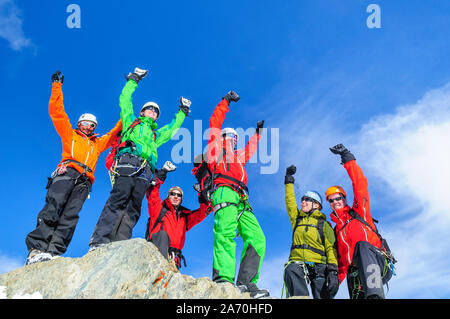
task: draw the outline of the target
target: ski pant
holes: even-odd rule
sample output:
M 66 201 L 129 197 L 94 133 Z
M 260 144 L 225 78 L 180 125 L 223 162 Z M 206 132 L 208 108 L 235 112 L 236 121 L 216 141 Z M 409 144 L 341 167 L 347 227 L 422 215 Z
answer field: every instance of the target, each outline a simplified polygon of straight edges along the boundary
M 174 260 L 178 270 L 181 266 L 181 261 L 183 260 L 186 268 L 186 262 L 184 257 L 180 249 L 178 249 L 171 247 L 171 242 L 169 234 L 165 230 L 161 228 L 158 232 L 152 234 L 150 240 L 148 234 L 146 234 L 146 239 L 153 243 L 158 249 L 161 254 L 169 261 L 169 258 Z M 148 229 L 148 223 L 147 226 Z
M 126 163 L 119 161 L 116 171 L 119 175 L 115 177 L 115 181 L 109 197 L 102 211 L 91 238 L 89 245 L 104 244 L 114 241 L 121 240 L 130 239 L 132 235 L 132 230 L 138 221 L 141 213 L 142 201 L 148 187 L 151 176 L 151 171 L 148 165 L 144 168 L 140 174 L 130 175 L 137 171 L 140 166 L 138 162 L 133 162 L 129 165 L 124 167 L 118 165 Z
M 228 203 L 234 204 L 215 211 L 214 226 L 213 270 L 213 281 L 221 281 L 225 280 L 234 283 L 235 278 L 236 260 L 236 242 L 234 241 L 237 229 L 244 242 L 237 281 L 237 285 L 246 284 L 251 282 L 256 284 L 258 280 L 261 266 L 265 255 L 266 242 L 264 234 L 247 200 L 242 200 L 240 195 L 231 187 L 223 186 L 215 190 L 212 197 L 212 203 L 213 207 L 219 204 Z M 241 214 L 239 220 L 238 219 L 238 214 Z
M 313 265 L 306 264 L 302 262 L 290 261 L 284 271 L 284 280 L 288 293 L 288 297 L 297 296 L 309 296 L 308 283 L 310 284 L 312 294 L 314 299 L 330 299 L 330 294 L 326 286 L 326 272 L 327 266 L 326 264 L 316 263 Z
M 77 170 L 69 167 L 66 173 L 54 177 L 49 184 L 45 200 L 45 205 L 38 215 L 36 228 L 28 234 L 25 240 L 28 250 L 36 249 L 56 255 L 60 255 L 65 253 L 72 238 L 79 219 L 79 213 L 91 189 L 91 180 L 85 175 L 80 174 Z
M 350 267 L 347 277 L 347 282 L 350 299 L 362 299 L 374 297 L 385 299 L 383 287 L 383 278 L 382 276 L 385 265 L 385 258 L 376 247 L 365 241 L 360 241 L 355 246 L 353 257 L 353 266 Z

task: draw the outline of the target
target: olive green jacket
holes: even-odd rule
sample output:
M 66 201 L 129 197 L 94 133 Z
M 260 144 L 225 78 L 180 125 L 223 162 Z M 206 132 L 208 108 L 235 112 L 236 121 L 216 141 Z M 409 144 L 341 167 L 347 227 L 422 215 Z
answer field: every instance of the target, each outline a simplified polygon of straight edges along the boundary
M 294 191 L 294 187 L 292 183 L 285 184 L 285 195 L 286 207 L 290 221 L 292 225 L 293 233 L 292 247 L 289 260 L 306 262 L 310 262 L 328 264 L 334 264 L 337 268 L 337 252 L 335 246 L 335 235 L 333 229 L 326 220 L 326 216 L 317 209 L 310 213 L 306 213 L 298 209 Z

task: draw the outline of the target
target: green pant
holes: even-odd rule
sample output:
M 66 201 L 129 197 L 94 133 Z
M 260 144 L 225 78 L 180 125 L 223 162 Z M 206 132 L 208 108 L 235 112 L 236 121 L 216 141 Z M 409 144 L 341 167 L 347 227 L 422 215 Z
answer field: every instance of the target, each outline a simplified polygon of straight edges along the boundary
M 242 198 L 237 192 L 230 187 L 222 186 L 213 193 L 212 200 L 213 208 L 218 204 L 229 203 L 233 204 L 215 211 L 214 228 L 213 272 L 213 281 L 220 281 L 225 280 L 234 283 L 236 263 L 236 244 L 235 239 L 237 229 L 244 242 L 237 282 L 238 285 L 250 283 L 257 283 L 261 266 L 264 258 L 266 242 L 264 234 L 246 198 Z M 239 220 L 238 219 L 238 214 L 241 214 Z

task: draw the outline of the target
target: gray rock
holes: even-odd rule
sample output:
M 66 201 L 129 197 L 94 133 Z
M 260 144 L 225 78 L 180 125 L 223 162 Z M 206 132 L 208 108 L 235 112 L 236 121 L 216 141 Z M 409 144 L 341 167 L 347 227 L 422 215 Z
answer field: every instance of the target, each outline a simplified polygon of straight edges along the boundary
M 222 283 L 218 284 L 205 277 L 196 279 L 180 273 L 172 262 L 168 262 L 159 252 L 154 245 L 141 238 L 115 242 L 106 245 L 91 252 L 80 258 L 60 258 L 25 266 L 10 272 L 0 275 L 0 285 L 4 297 L 9 298 L 30 297 L 41 296 L 46 299 L 150 299 L 166 298 L 173 299 L 221 299 L 230 298 L 235 299 L 250 298 L 248 293 L 242 294 L 232 283 Z

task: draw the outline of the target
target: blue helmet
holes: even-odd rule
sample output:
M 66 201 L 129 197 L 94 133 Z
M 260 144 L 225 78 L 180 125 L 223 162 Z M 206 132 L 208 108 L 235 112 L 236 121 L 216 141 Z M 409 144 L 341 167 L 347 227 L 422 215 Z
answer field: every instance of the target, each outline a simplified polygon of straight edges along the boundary
M 322 208 L 322 199 L 320 195 L 317 191 L 311 190 L 307 190 L 302 197 L 307 197 L 312 199 L 319 203 Z

